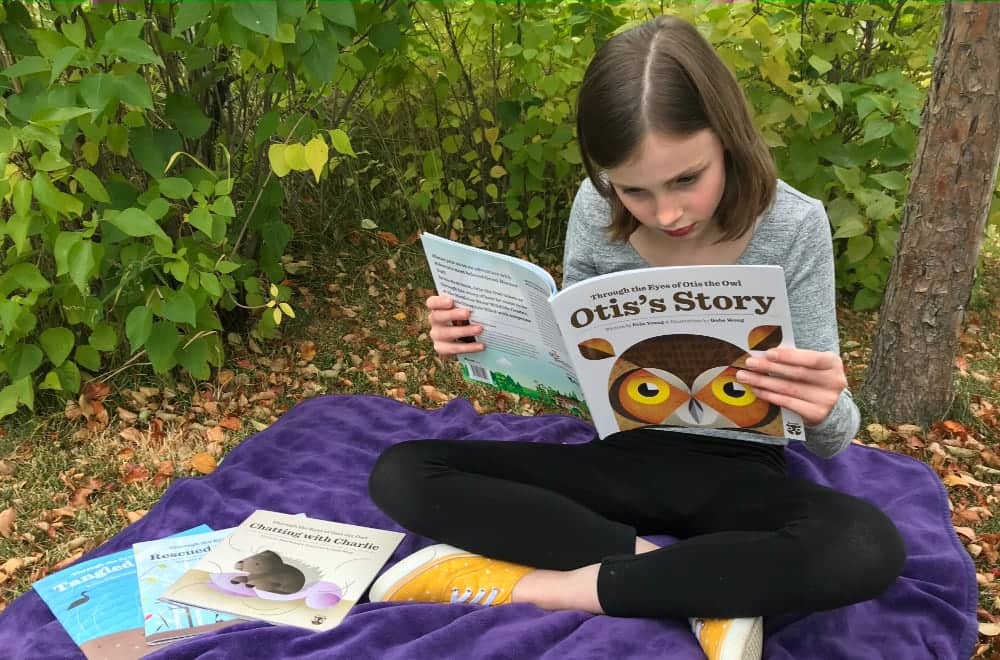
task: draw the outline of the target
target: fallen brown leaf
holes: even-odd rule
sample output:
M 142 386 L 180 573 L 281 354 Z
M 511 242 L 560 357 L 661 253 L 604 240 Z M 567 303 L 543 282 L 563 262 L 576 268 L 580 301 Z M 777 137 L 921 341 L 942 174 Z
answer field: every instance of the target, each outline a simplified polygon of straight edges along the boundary
M 125 428 L 119 432 L 119 436 L 129 442 L 137 444 L 141 444 L 144 438 L 144 435 L 141 431 L 134 427 L 130 426 Z
M 4 538 L 9 538 L 12 531 L 16 513 L 14 508 L 10 507 L 1 512 L 0 513 L 0 535 Z
M 95 488 L 81 487 L 76 489 L 76 490 L 71 497 L 69 502 L 71 506 L 78 508 L 86 508 L 89 504 L 88 497 L 94 492 Z
M 242 427 L 242 423 L 241 419 L 235 416 L 226 416 L 219 421 L 219 426 L 234 431 L 239 431 Z
M 314 342 L 310 341 L 301 341 L 298 347 L 300 358 L 307 362 L 313 361 L 317 354 L 317 350 Z
M 63 569 L 73 563 L 82 556 L 84 551 L 81 548 L 69 556 L 53 565 L 50 570 L 53 572 Z
M 9 476 L 13 475 L 15 470 L 12 465 L 4 461 L 0 460 L 0 477 Z
M 208 453 L 204 452 L 201 452 L 194 455 L 190 461 L 193 468 L 200 473 L 207 475 L 214 471 L 217 465 L 215 457 Z
M 1000 635 L 1000 624 L 994 623 L 979 623 L 979 634 L 990 637 Z
M 25 560 L 18 558 L 10 558 L 0 567 L 0 571 L 2 571 L 8 575 L 13 575 L 14 573 L 25 565 Z
M 225 431 L 221 427 L 215 426 L 207 429 L 206 433 L 206 437 L 209 442 L 214 443 L 221 443 L 225 438 Z
M 141 481 L 144 481 L 149 478 L 149 470 L 143 466 L 134 464 L 127 464 L 124 469 L 124 474 L 122 480 L 124 484 L 129 484 Z
M 134 523 L 141 519 L 147 512 L 147 510 L 139 510 L 135 511 L 126 511 L 125 516 L 129 523 Z

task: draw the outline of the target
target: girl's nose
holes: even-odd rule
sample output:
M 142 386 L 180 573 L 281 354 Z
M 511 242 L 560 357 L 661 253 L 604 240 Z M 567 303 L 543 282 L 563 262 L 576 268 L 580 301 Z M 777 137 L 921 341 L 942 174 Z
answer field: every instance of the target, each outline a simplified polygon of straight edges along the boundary
M 672 204 L 659 204 L 657 211 L 657 222 L 662 226 L 667 227 L 673 224 L 679 220 L 683 214 L 683 209 Z

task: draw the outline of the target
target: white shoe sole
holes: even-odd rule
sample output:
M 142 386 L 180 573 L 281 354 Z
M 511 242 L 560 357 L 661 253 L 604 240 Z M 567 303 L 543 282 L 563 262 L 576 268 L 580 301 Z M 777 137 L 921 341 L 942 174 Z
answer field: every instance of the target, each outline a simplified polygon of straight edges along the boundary
M 451 555 L 468 555 L 472 554 L 458 548 L 444 544 L 435 544 L 422 549 L 404 558 L 386 571 L 374 582 L 369 591 L 369 602 L 383 602 L 388 592 L 399 582 L 422 567 L 440 558 Z
M 762 655 L 763 639 L 763 620 L 760 616 L 752 618 L 742 618 L 733 620 L 731 627 L 722 646 L 718 660 L 760 660 Z

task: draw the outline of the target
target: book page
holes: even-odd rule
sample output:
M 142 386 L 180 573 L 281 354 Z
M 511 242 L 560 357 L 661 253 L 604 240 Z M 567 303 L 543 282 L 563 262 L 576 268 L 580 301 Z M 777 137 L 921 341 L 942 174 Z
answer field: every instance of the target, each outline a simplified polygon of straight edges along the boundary
M 782 268 L 775 266 L 688 266 L 638 269 L 605 275 L 579 282 L 554 296 L 551 301 L 600 436 L 640 427 L 682 428 L 697 431 L 716 429 L 754 433 L 763 442 L 775 444 L 804 439 L 804 424 L 798 415 L 757 398 L 752 389 L 736 381 L 735 375 L 748 357 L 778 346 L 795 346 Z
M 536 265 L 505 255 L 476 248 L 424 233 L 422 240 L 438 293 L 454 297 L 457 306 L 472 309 L 471 321 L 483 326 L 484 330 L 479 339 L 486 347 L 486 351 L 459 356 L 465 377 L 469 380 L 491 385 L 510 392 L 566 407 L 583 409 L 582 394 L 565 350 L 559 329 L 549 307 L 548 299 L 557 287 L 550 275 Z

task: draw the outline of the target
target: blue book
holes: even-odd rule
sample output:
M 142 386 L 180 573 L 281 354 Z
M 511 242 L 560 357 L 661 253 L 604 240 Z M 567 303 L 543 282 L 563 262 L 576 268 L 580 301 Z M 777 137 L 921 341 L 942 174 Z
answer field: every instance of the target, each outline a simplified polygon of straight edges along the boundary
M 153 652 L 156 648 L 147 646 L 137 586 L 137 573 L 132 548 L 78 563 L 38 580 L 33 587 L 72 639 L 89 659 L 130 660 Z M 175 536 L 212 531 L 208 526 L 202 525 L 180 533 Z
M 184 536 L 180 538 L 174 537 L 133 544 L 138 581 L 138 587 L 147 644 L 160 644 L 184 637 L 189 637 L 223 627 L 242 620 L 233 615 L 173 602 L 158 600 L 168 587 L 192 567 L 219 542 L 226 538 L 232 530 L 228 529 Z

